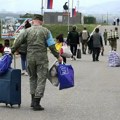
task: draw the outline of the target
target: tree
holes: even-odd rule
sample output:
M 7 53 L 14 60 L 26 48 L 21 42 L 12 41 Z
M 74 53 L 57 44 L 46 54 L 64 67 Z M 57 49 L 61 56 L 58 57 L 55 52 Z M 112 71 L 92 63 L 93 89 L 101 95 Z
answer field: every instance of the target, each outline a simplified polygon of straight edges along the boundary
M 20 15 L 20 18 L 32 18 L 34 14 L 27 13 L 23 15 Z
M 84 19 L 84 23 L 87 24 L 95 24 L 96 22 L 96 18 L 92 16 L 85 16 Z

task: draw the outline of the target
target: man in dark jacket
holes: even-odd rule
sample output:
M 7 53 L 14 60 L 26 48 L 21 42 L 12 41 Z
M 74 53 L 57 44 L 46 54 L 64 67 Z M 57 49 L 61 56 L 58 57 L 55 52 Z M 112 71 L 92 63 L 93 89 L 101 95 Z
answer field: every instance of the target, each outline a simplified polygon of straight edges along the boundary
M 103 48 L 103 46 L 102 37 L 99 32 L 99 28 L 97 28 L 96 27 L 95 32 L 90 38 L 90 41 L 91 45 L 90 45 L 92 49 L 93 53 L 92 51 L 92 55 L 93 61 L 99 61 L 99 56 L 101 48 Z
M 72 31 L 70 31 L 67 38 L 67 42 L 70 46 L 70 49 L 73 55 L 72 58 L 72 60 L 76 60 L 76 56 L 75 58 L 77 49 L 77 44 L 79 44 L 79 34 L 76 30 L 76 26 L 73 26 Z

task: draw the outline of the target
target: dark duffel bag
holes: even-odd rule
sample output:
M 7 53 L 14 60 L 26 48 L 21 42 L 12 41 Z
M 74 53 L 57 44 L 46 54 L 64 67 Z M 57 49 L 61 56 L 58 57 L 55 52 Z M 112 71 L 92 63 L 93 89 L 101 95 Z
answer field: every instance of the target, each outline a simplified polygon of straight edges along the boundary
M 77 49 L 77 58 L 80 59 L 81 59 L 81 49 Z

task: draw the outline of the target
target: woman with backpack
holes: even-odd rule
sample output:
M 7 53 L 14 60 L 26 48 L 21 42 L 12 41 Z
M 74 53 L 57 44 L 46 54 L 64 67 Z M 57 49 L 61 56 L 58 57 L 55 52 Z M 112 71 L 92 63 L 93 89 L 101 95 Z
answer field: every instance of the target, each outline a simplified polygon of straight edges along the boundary
M 89 33 L 86 28 L 85 26 L 84 29 L 81 33 L 80 36 L 81 36 L 82 48 L 82 53 L 85 54 L 86 54 L 87 46 L 88 42 L 87 44 L 88 40 L 89 36 L 90 37 Z

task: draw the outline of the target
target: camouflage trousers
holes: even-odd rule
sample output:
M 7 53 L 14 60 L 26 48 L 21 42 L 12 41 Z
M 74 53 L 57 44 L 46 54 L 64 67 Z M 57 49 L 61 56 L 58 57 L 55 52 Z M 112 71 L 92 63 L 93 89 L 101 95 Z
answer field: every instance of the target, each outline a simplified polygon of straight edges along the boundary
M 29 77 L 30 81 L 30 94 L 34 94 L 35 96 L 35 98 L 39 98 L 43 97 L 46 83 L 47 76 L 48 70 L 48 62 L 43 62 L 43 60 L 41 64 L 36 62 L 37 61 L 28 61 L 28 66 L 27 64 L 28 68 L 27 66 L 28 70 L 28 72 L 30 79 Z
M 117 50 L 117 40 L 115 39 L 110 41 L 111 49 L 112 50 Z

